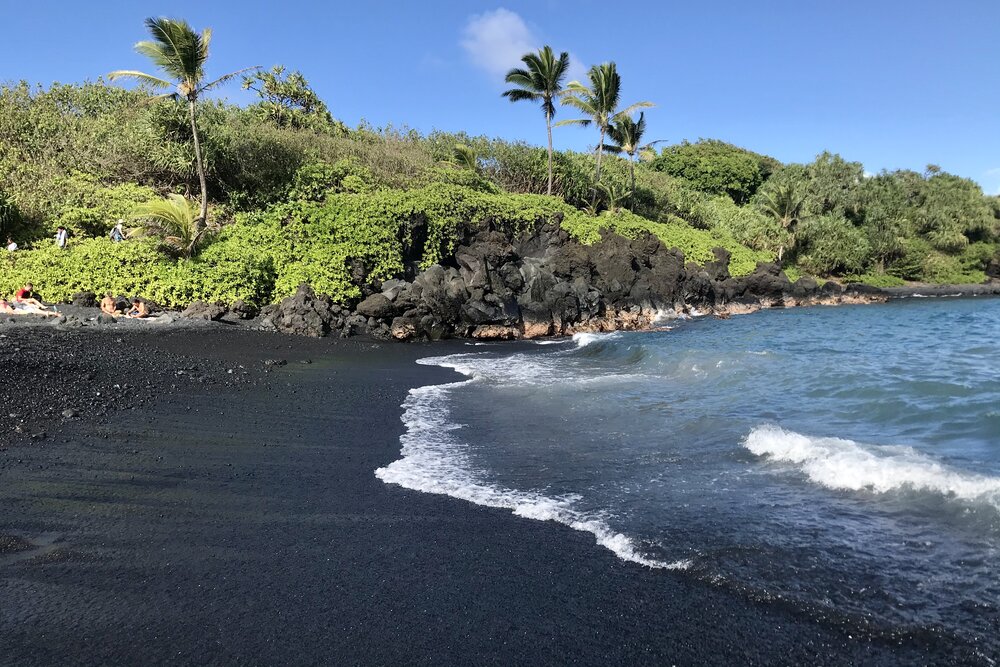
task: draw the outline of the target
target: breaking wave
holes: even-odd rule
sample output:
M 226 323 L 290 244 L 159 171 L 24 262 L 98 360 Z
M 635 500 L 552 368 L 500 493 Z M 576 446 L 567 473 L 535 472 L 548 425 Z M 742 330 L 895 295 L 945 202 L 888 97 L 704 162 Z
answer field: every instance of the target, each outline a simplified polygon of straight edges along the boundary
M 944 498 L 989 505 L 1000 512 L 1000 477 L 978 474 L 955 468 L 907 446 L 881 446 L 861 444 L 851 440 L 827 437 L 812 437 L 770 425 L 753 428 L 742 444 L 755 455 L 775 461 L 792 464 L 806 474 L 810 480 L 830 489 L 873 492 L 879 494 L 901 491 L 912 491 L 935 494 Z

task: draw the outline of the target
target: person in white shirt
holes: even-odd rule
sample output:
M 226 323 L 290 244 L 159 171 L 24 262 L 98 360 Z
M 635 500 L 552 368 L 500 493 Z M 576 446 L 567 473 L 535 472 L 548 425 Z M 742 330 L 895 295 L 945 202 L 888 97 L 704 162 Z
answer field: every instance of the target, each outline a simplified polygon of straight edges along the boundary
M 7 242 L 6 249 L 11 253 L 15 252 L 18 248 L 17 244 L 11 237 L 7 237 Z
M 68 233 L 65 227 L 60 225 L 57 230 L 55 238 L 56 243 L 57 247 L 62 248 L 66 248 L 68 237 Z

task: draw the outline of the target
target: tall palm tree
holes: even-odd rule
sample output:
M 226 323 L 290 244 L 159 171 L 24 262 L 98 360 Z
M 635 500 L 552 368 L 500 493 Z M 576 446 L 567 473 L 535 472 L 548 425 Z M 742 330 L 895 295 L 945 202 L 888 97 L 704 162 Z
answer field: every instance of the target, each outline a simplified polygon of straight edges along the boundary
M 794 247 L 796 240 L 795 232 L 799 223 L 806 214 L 805 207 L 806 196 L 794 181 L 776 184 L 772 187 L 761 190 L 760 205 L 763 212 L 773 218 L 788 234 L 787 246 L 790 251 Z M 778 262 L 782 261 L 786 243 L 782 243 L 778 252 Z
M 600 181 L 601 162 L 605 139 L 610 126 L 618 117 L 631 115 L 636 109 L 655 106 L 650 102 L 646 101 L 635 103 L 619 111 L 621 80 L 614 61 L 590 67 L 588 74 L 589 86 L 577 81 L 572 81 L 566 87 L 561 103 L 575 108 L 585 114 L 584 118 L 560 121 L 557 126 L 573 124 L 587 126 L 592 123 L 596 125 L 600 133 L 600 140 L 597 145 L 595 184 Z
M 635 160 L 644 153 L 663 140 L 656 140 L 645 144 L 641 143 L 646 127 L 644 112 L 640 112 L 637 122 L 629 115 L 618 114 L 609 127 L 607 133 L 611 143 L 603 146 L 603 150 L 617 154 L 625 153 L 628 157 L 630 172 L 630 185 L 633 196 L 635 189 Z
M 553 185 L 553 160 L 552 119 L 556 112 L 554 101 L 562 92 L 562 82 L 569 67 L 569 56 L 567 52 L 562 52 L 557 59 L 552 48 L 546 45 L 536 53 L 525 54 L 522 58 L 526 68 L 513 68 L 506 75 L 506 82 L 519 87 L 505 91 L 502 95 L 512 102 L 527 100 L 540 102 L 545 115 L 548 141 L 548 181 L 547 194 L 551 196 Z
M 131 78 L 157 89 L 177 88 L 175 92 L 158 95 L 158 99 L 170 97 L 175 99 L 182 98 L 187 100 L 201 194 L 200 214 L 195 223 L 199 227 L 205 224 L 207 217 L 207 185 L 200 142 L 196 122 L 196 104 L 201 94 L 257 66 L 242 69 L 225 75 L 208 83 L 204 83 L 204 65 L 208 58 L 212 29 L 205 29 L 198 35 L 186 21 L 166 18 L 149 18 L 144 22 L 153 39 L 149 41 L 140 41 L 134 46 L 137 52 L 150 58 L 156 66 L 162 70 L 170 80 L 134 70 L 119 70 L 108 74 L 109 79 Z

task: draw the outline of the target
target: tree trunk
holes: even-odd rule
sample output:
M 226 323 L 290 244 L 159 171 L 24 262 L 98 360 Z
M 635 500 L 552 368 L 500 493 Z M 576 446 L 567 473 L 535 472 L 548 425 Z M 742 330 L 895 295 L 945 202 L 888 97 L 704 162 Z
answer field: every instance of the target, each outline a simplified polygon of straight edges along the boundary
M 195 120 L 195 100 L 189 97 L 189 113 L 195 151 L 197 168 L 201 190 L 200 211 L 199 217 L 195 222 L 194 234 L 197 235 L 201 228 L 207 222 L 207 185 L 205 172 L 203 163 L 200 143 Z
M 606 128 L 602 127 L 600 135 L 600 141 L 597 148 L 596 168 L 595 183 L 595 191 L 596 189 L 596 184 L 600 182 L 601 172 L 601 163 L 603 151 L 603 142 L 605 138 Z
M 630 191 L 629 198 L 630 202 L 634 205 L 635 186 L 635 163 L 633 158 L 634 157 L 630 155 L 629 163 L 630 167 Z
M 553 186 L 553 146 L 551 120 L 551 114 L 547 112 L 546 115 L 546 119 L 548 143 L 548 179 L 547 194 L 551 197 Z

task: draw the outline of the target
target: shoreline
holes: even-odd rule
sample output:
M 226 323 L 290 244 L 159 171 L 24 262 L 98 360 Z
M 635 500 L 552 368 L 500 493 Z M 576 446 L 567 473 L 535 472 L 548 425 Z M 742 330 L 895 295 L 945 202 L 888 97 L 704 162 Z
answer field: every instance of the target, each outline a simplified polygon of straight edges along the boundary
M 800 610 L 754 600 L 672 573 L 623 562 L 583 532 L 438 495 L 409 491 L 377 480 L 374 471 L 400 456 L 400 406 L 412 388 L 455 381 L 455 372 L 414 363 L 420 357 L 467 349 L 464 342 L 400 345 L 370 341 L 282 337 L 230 328 L 170 332 L 132 343 L 162 364 L 146 402 L 97 416 L 61 420 L 44 440 L 5 437 L 0 459 L 0 531 L 13 547 L 0 546 L 0 634 L 9 664 L 206 662 L 514 663 L 647 664 L 651 662 L 896 663 L 975 659 L 974 649 L 939 636 L 879 637 L 843 620 L 803 617 Z M 196 373 L 225 375 L 217 383 L 177 382 L 192 353 L 202 360 Z M 244 365 L 244 382 L 227 382 L 238 361 Z M 74 361 L 102 372 L 102 356 Z
M 846 285 L 841 293 L 799 295 L 789 294 L 712 304 L 678 304 L 670 311 L 642 308 L 635 308 L 610 313 L 582 324 L 567 326 L 563 333 L 551 334 L 549 329 L 524 322 L 521 326 L 491 325 L 478 327 L 470 336 L 457 336 L 430 340 L 528 341 L 542 339 L 562 339 L 581 333 L 609 333 L 617 331 L 647 331 L 660 329 L 662 320 L 693 314 L 713 315 L 721 319 L 776 308 L 800 308 L 876 304 L 912 298 L 959 298 L 1000 297 L 1000 280 L 981 284 L 945 285 L 922 284 L 888 288 L 876 288 L 854 283 Z M 0 333 L 11 326 L 68 329 L 98 327 L 111 330 L 142 330 L 146 329 L 189 330 L 213 329 L 222 326 L 238 329 L 297 336 L 307 334 L 277 331 L 262 315 L 252 318 L 236 317 L 224 307 L 216 306 L 212 316 L 206 316 L 207 303 L 192 316 L 184 316 L 181 311 L 162 311 L 147 319 L 107 318 L 95 307 L 70 304 L 55 304 L 59 317 L 27 315 L 0 317 Z M 419 340 L 410 336 L 411 330 L 405 335 L 389 334 L 377 340 L 408 342 Z M 349 329 L 340 337 L 365 339 L 365 335 L 352 334 Z

